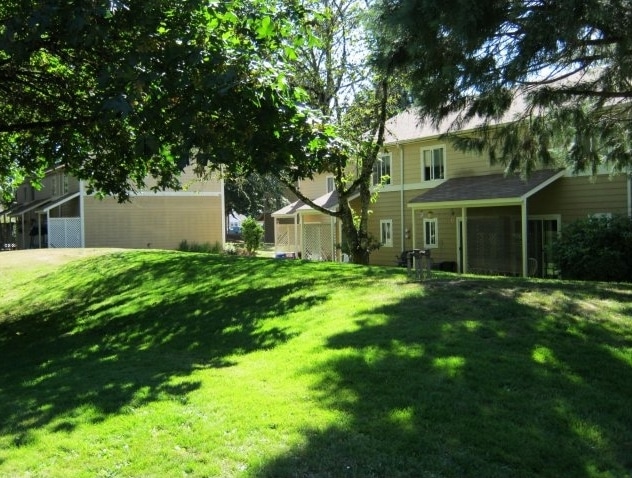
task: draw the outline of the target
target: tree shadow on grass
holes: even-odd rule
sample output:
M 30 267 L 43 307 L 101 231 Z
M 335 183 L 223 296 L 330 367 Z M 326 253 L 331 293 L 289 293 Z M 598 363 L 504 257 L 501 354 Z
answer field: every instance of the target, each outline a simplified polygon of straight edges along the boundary
M 305 371 L 321 378 L 316 391 L 323 407 L 341 412 L 339 423 L 327 429 L 306 431 L 304 445 L 271 462 L 251 475 L 259 477 L 567 477 L 632 476 L 632 372 L 629 353 L 632 342 L 630 327 L 614 330 L 590 308 L 591 298 L 631 301 L 629 290 L 595 285 L 584 288 L 570 284 L 541 285 L 516 281 L 515 287 L 498 289 L 494 280 L 435 282 L 399 304 L 391 304 L 356 319 L 362 328 L 330 338 L 329 347 L 346 352 L 339 357 Z M 525 300 L 532 290 L 540 288 L 556 298 L 541 304 Z M 388 317 L 386 321 L 374 322 L 381 315 Z
M 197 368 L 230 366 L 235 356 L 257 350 L 272 348 L 287 341 L 297 333 L 289 322 L 286 326 L 277 319 L 325 300 L 325 296 L 312 293 L 308 281 L 294 280 L 286 284 L 264 282 L 263 277 L 278 275 L 278 268 L 291 267 L 280 262 L 218 258 L 206 255 L 192 256 L 139 253 L 92 258 L 89 269 L 82 263 L 71 264 L 58 273 L 40 278 L 36 290 L 41 296 L 38 309 L 20 313 L 0 323 L 0 395 L 0 437 L 17 446 L 29 444 L 34 429 L 48 426 L 55 431 L 70 431 L 77 425 L 74 416 L 87 409 L 94 422 L 152 401 L 168 399 L 186 401 L 187 394 L 201 386 L 189 376 Z M 85 275 L 81 282 L 71 281 L 74 274 Z

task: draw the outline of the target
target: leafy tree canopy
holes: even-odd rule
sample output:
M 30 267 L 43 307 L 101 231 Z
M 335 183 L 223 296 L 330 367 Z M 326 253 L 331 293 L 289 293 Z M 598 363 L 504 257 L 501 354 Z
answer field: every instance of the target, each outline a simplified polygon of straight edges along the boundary
M 39 177 L 53 165 L 64 164 L 73 175 L 86 180 L 93 191 L 117 195 L 123 201 L 134 188 L 142 187 L 146 176 L 157 177 L 157 188 L 178 187 L 178 172 L 189 163 L 204 169 L 222 166 L 228 173 L 232 170 L 264 172 L 292 165 L 291 172 L 298 178 L 317 170 L 327 155 L 328 131 L 312 118 L 311 111 L 301 106 L 301 91 L 291 88 L 285 64 L 301 43 L 311 41 L 301 23 L 303 12 L 290 1 L 234 0 L 215 2 L 172 0 L 79 0 L 75 2 L 8 0 L 0 4 L 0 181 L 4 195 L 10 195 L 12 183 L 22 176 Z
M 630 137 L 632 86 L 632 9 L 629 1 L 609 0 L 379 0 L 376 8 L 379 21 L 375 23 L 379 50 L 376 60 L 383 69 L 394 69 L 407 78 L 423 115 L 437 122 L 450 117 L 456 130 L 474 119 L 485 120 L 476 137 L 461 141 L 461 146 L 489 150 L 492 159 L 504 161 L 509 170 L 529 171 L 538 162 L 550 163 L 559 157 L 573 164 L 577 169 L 596 168 L 602 160 L 609 161 L 614 169 L 625 170 L 632 162 Z M 517 106 L 521 113 L 519 125 L 498 129 L 488 128 Z
M 284 206 L 287 202 L 284 196 L 283 184 L 278 180 L 276 176 L 269 174 L 264 175 L 253 172 L 245 176 L 225 177 L 224 187 L 225 199 L 225 209 L 227 213 L 233 212 L 247 216 L 257 217 L 266 212 L 272 212 Z

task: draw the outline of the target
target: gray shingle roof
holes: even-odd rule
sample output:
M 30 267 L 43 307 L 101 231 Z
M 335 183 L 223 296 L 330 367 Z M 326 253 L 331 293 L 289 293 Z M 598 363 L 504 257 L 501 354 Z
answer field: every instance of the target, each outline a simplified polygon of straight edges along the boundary
M 293 215 L 299 212 L 313 210 L 313 208 L 300 200 L 298 200 L 272 213 L 273 216 L 280 216 Z M 338 195 L 335 190 L 313 200 L 313 202 L 317 205 L 329 210 L 333 210 L 337 208 L 338 204 Z
M 447 202 L 460 202 L 505 199 L 520 199 L 549 180 L 554 180 L 555 176 L 560 174 L 560 170 L 541 170 L 533 172 L 526 181 L 517 176 L 506 177 L 502 174 L 496 174 L 448 179 L 438 186 L 410 200 L 408 204 L 423 204 Z

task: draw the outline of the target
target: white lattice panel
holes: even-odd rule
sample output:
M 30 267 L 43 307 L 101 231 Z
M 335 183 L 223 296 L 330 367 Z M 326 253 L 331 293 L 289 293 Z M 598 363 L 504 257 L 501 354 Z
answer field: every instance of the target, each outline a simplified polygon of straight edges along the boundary
M 331 224 L 305 224 L 303 228 L 303 258 L 310 260 L 317 260 L 330 261 L 334 259 L 333 249 L 334 245 L 334 239 Z
M 48 225 L 48 243 L 51 248 L 81 248 L 81 218 L 77 217 L 75 218 L 50 218 Z
M 276 232 L 275 245 L 277 250 L 289 252 L 296 250 L 295 231 L 295 224 L 276 224 Z

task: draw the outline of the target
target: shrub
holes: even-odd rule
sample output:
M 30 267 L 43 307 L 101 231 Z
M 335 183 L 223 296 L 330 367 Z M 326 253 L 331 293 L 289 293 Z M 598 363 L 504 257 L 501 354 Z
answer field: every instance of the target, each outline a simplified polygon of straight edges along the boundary
M 565 226 L 560 236 L 553 246 L 552 253 L 564 279 L 614 281 L 632 281 L 632 219 L 622 216 L 614 217 L 592 217 L 584 220 L 580 220 Z
M 261 240 L 263 236 L 263 229 L 254 218 L 249 217 L 243 221 L 241 227 L 241 231 L 246 251 L 251 255 L 257 251 L 261 245 Z
M 181 241 L 178 248 L 179 251 L 188 252 L 208 253 L 219 254 L 222 250 L 222 246 L 217 242 L 213 245 L 208 242 L 200 244 L 194 242 L 190 243 L 186 239 Z

